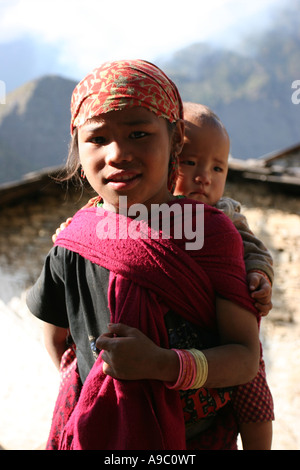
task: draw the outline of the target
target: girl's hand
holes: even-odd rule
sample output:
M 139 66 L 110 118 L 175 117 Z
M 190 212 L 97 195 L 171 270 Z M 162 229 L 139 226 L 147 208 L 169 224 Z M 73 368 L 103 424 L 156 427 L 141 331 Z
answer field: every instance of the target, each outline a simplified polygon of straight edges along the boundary
M 266 316 L 272 308 L 272 304 L 271 300 L 272 296 L 272 288 L 268 281 L 264 277 L 264 276 L 259 273 L 255 272 L 251 272 L 247 274 L 247 279 L 250 291 L 252 292 L 251 297 L 255 299 L 256 303 L 255 304 L 256 307 L 260 312 L 262 316 Z
M 69 225 L 72 220 L 72 218 L 68 218 L 65 222 L 62 223 L 58 229 L 57 228 L 55 234 L 52 235 L 52 240 L 54 244 L 55 242 L 57 237 L 60 232 Z
M 179 361 L 175 352 L 158 346 L 138 329 L 119 323 L 120 324 L 108 324 L 108 333 L 103 334 L 97 339 L 96 343 L 97 349 L 102 350 L 101 355 L 104 362 L 103 369 L 104 373 L 118 379 L 131 380 L 153 379 L 171 382 L 177 380 L 179 369 Z

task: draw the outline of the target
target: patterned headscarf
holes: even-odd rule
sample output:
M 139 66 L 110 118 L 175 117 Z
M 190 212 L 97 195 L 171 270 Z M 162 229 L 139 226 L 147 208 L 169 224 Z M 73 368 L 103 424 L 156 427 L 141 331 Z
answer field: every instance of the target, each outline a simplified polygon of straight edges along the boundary
M 76 87 L 73 93 L 71 103 L 71 134 L 73 134 L 74 128 L 83 125 L 88 119 L 113 110 L 121 110 L 132 107 L 141 106 L 153 112 L 159 117 L 164 117 L 171 123 L 183 118 L 183 108 L 181 98 L 176 86 L 157 66 L 142 60 L 124 60 L 120 61 L 108 62 L 95 69 L 82 80 Z M 169 189 L 173 190 L 177 176 L 178 158 L 172 155 L 170 162 L 169 175 Z

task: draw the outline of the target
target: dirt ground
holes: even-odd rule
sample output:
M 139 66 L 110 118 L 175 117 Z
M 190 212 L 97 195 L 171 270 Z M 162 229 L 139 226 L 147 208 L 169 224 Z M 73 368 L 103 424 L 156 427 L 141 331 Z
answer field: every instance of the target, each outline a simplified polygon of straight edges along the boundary
M 300 214 L 293 211 L 286 211 L 270 208 L 259 209 L 245 206 L 245 214 L 253 231 L 262 239 L 269 248 L 273 256 L 276 276 L 273 291 L 273 310 L 262 322 L 262 339 L 267 370 L 268 381 L 274 397 L 276 418 L 274 426 L 273 450 L 300 450 L 300 385 L 299 376 L 300 354 Z M 25 305 L 25 291 L 21 289 L 17 296 L 12 291 L 16 274 L 4 269 L 1 263 L 0 272 L 0 372 L 2 383 L 0 390 L 0 447 L 9 450 L 27 450 L 38 449 L 46 441 L 58 387 L 58 374 L 44 350 L 40 323 L 29 314 Z M 19 266 L 18 278 L 22 286 L 22 276 L 26 276 L 26 266 Z

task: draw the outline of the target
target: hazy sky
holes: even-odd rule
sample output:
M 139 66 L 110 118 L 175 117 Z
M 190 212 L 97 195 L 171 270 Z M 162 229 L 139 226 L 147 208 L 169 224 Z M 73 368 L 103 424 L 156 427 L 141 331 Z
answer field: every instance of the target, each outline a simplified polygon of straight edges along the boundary
M 14 41 L 30 41 L 38 47 L 40 61 L 47 63 L 47 54 L 50 47 L 55 57 L 56 68 L 60 68 L 62 74 L 77 79 L 105 60 L 125 58 L 141 58 L 152 61 L 193 43 L 206 41 L 224 45 L 233 45 L 241 36 L 267 26 L 275 9 L 280 5 L 286 4 L 288 0 L 210 0 L 206 1 L 196 0 L 105 0 L 98 0 L 0 0 L 0 47 L 4 48 Z M 5 67 L 16 66 L 12 57 L 10 64 L 5 63 Z M 54 73 L 50 68 L 49 57 L 49 73 Z

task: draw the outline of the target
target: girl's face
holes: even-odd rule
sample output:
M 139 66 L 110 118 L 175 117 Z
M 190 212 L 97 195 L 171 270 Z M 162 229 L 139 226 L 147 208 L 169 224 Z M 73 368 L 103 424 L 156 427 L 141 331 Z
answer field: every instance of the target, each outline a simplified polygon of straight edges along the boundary
M 142 203 L 149 209 L 151 204 L 155 203 L 160 204 L 172 199 L 167 187 L 169 158 L 172 150 L 172 144 L 166 120 L 157 116 L 145 108 L 136 107 L 118 111 L 112 111 L 101 115 L 86 122 L 82 127 L 78 128 L 78 144 L 80 160 L 87 179 L 95 191 L 103 198 L 104 208 L 119 212 L 119 196 L 127 196 L 127 206 L 137 203 Z

